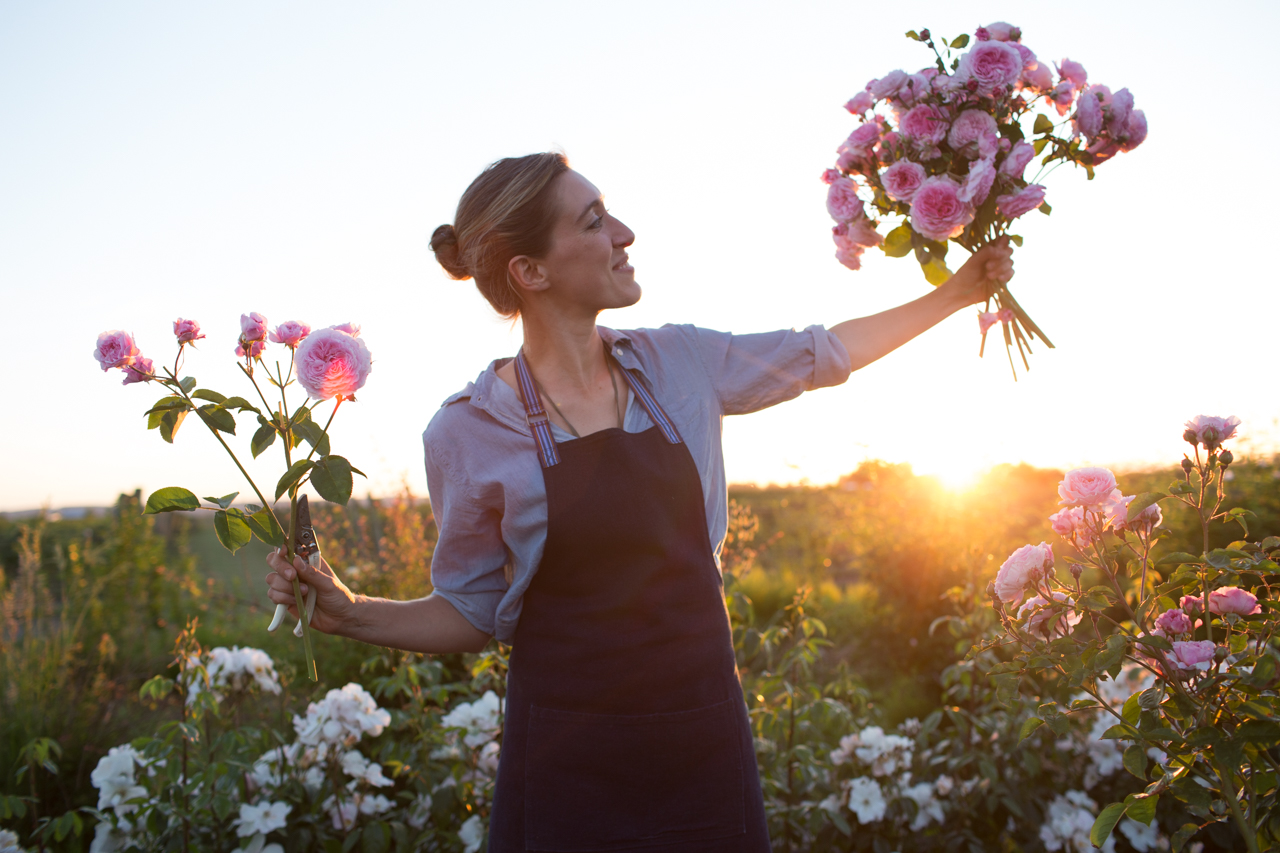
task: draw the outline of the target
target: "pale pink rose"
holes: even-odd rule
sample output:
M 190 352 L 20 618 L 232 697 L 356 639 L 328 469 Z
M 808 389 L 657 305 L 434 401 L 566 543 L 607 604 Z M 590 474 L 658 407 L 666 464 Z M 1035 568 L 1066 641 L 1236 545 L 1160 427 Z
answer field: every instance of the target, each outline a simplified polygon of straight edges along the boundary
M 1062 592 L 1052 592 L 1052 598 L 1056 605 L 1051 603 L 1043 596 L 1038 594 L 1027 599 L 1015 615 L 1020 619 L 1028 618 L 1025 629 L 1028 633 L 1041 636 L 1047 639 L 1054 639 L 1066 636 L 1082 620 L 1082 614 L 1074 608 L 1074 600 Z M 1053 616 L 1061 614 L 1051 631 L 1049 625 Z
M 1205 671 L 1211 668 L 1216 648 L 1212 641 L 1185 641 L 1172 643 L 1173 649 L 1174 661 L 1181 669 Z
M 1025 545 L 1015 551 L 1002 565 L 997 574 L 994 584 L 996 595 L 1006 602 L 1016 605 L 1022 601 L 1027 586 L 1043 579 L 1053 564 L 1052 547 L 1043 542 L 1039 545 Z
M 918 73 L 910 75 L 898 92 L 898 98 L 905 104 L 913 104 L 917 99 L 930 93 L 931 89 L 931 78 L 923 74 Z
M 1203 613 L 1203 597 L 1199 595 L 1183 595 L 1179 602 L 1179 606 L 1184 612 L 1191 613 Z
M 852 98 L 845 104 L 845 108 L 851 113 L 856 115 L 860 115 L 871 109 L 876 101 L 870 92 L 864 91 L 859 93 Z
M 336 328 L 314 331 L 299 345 L 295 359 L 298 381 L 311 398 L 321 401 L 336 397 L 351 398 L 364 385 L 371 370 L 371 355 L 365 343 L 357 337 Z
M 912 226 L 916 231 L 929 239 L 943 241 L 961 233 L 966 225 L 974 219 L 974 208 L 959 199 L 959 185 L 951 178 L 944 176 L 935 176 L 925 180 L 915 194 L 911 203 L 910 215 Z
M 1130 531 L 1148 536 L 1152 530 L 1163 522 L 1162 512 L 1158 504 L 1151 504 L 1132 519 L 1128 519 L 1128 504 L 1132 501 L 1134 496 L 1128 496 L 1112 503 L 1109 508 L 1112 527 L 1118 531 Z
M 1156 630 L 1166 637 L 1189 633 L 1192 629 L 1191 620 L 1182 609 L 1175 608 L 1164 611 L 1155 621 Z
M 238 344 L 235 353 L 238 357 L 259 358 L 266 348 L 266 340 L 249 341 L 241 340 Z
M 1049 517 L 1052 530 L 1063 538 L 1079 547 L 1084 547 L 1091 543 L 1094 537 L 1094 532 L 1090 527 L 1083 507 L 1076 506 L 1065 508 Z
M 845 238 L 854 245 L 868 248 L 880 245 L 883 241 L 883 236 L 878 233 L 870 220 L 865 217 L 861 217 L 848 224 Z
M 1074 102 L 1075 90 L 1069 81 L 1061 81 L 1046 96 L 1061 117 L 1069 113 Z
M 1062 80 L 1068 81 L 1077 92 L 1087 88 L 1087 72 L 1080 63 L 1064 58 L 1058 65 L 1058 72 Z
M 361 326 L 350 322 L 331 326 L 328 328 L 338 331 L 343 332 L 354 337 L 359 337 L 361 332 Z
M 1106 468 L 1096 467 L 1085 467 L 1068 471 L 1059 485 L 1058 492 L 1061 498 L 1058 504 L 1069 506 L 1097 507 L 1107 502 L 1116 488 L 1116 481 L 1113 473 Z
M 981 28 L 985 30 L 991 40 L 1002 42 L 1016 42 L 1020 40 L 1022 33 L 1019 27 L 1003 22 L 996 22 Z
M 978 315 L 978 319 L 981 333 L 985 335 L 992 325 L 998 321 L 998 315 L 993 312 L 983 312 Z
M 827 199 L 827 208 L 830 216 L 838 222 L 848 222 L 863 216 L 863 201 L 857 197 L 857 185 L 850 179 L 846 177 L 839 177 L 830 184 Z
M 985 135 L 997 133 L 997 122 L 986 110 L 970 109 L 960 113 L 952 123 L 947 136 L 948 143 L 953 150 L 958 152 L 970 145 L 976 150 L 978 140 Z
M 1129 116 L 1124 136 L 1120 141 L 1120 148 L 1126 152 L 1131 151 L 1143 143 L 1148 135 L 1147 119 L 1143 110 L 1135 109 Z
M 837 169 L 846 171 L 861 172 L 865 164 L 866 156 L 866 152 L 859 150 L 848 148 L 846 144 L 842 144 L 837 150 L 838 156 L 836 162 Z
M 1091 142 L 1101 133 L 1103 126 L 1103 113 L 1101 103 L 1095 98 L 1087 93 L 1082 95 L 1077 104 L 1074 124 L 1077 134 L 1082 135 Z
M 881 78 L 872 82 L 869 86 L 870 95 L 876 100 L 880 100 L 897 96 L 900 90 L 907 82 L 909 75 L 901 69 L 893 71 Z
M 838 170 L 829 168 L 824 170 L 821 176 L 821 181 L 828 186 L 841 176 L 841 174 Z
M 254 341 L 265 340 L 267 336 L 267 318 L 256 312 L 251 312 L 247 315 L 241 315 L 241 341 Z
M 997 197 L 997 207 L 1000 214 L 1008 219 L 1015 219 L 1030 211 L 1040 207 L 1044 200 L 1045 192 L 1045 187 L 1037 184 L 1032 184 L 1014 193 Z
M 279 325 L 270 335 L 271 342 L 284 344 L 292 349 L 296 349 L 303 339 L 309 335 L 311 330 L 308 325 L 295 321 L 287 321 Z
M 1134 98 L 1127 88 L 1122 88 L 1113 94 L 1110 106 L 1110 116 L 1108 122 L 1108 130 L 1112 136 L 1118 136 L 1127 132 L 1127 124 L 1134 105 Z
M 1026 167 L 1035 156 L 1034 145 L 1025 141 L 1019 141 L 1014 144 L 1002 163 L 1000 169 L 1000 173 L 1018 180 L 1022 179 Z
M 903 113 L 899 121 L 899 131 L 905 136 L 919 143 L 936 145 L 946 138 L 949 127 L 946 114 L 933 105 L 921 104 Z
M 117 330 L 112 330 L 101 333 L 98 337 L 94 356 L 104 372 L 112 368 L 123 367 L 134 362 L 140 353 L 129 333 Z
M 979 159 L 993 159 L 1003 150 L 1007 150 L 1010 144 L 1008 140 L 1000 138 L 995 132 L 985 133 L 977 140 L 977 151 Z
M 860 259 L 865 250 L 856 246 L 848 250 L 842 249 L 838 249 L 835 256 L 840 263 L 849 269 L 855 271 L 860 269 Z
M 966 84 L 976 83 L 975 92 L 980 95 L 987 96 L 1004 93 L 1018 81 L 1023 69 L 1023 58 L 1015 47 L 1003 41 L 993 40 L 979 43 L 961 56 L 955 76 Z
M 1025 46 L 1019 43 L 1012 43 L 1012 46 L 1018 51 L 1023 63 L 1022 67 L 1024 72 L 1037 68 L 1039 64 L 1034 52 Z
M 891 198 L 895 200 L 909 203 L 927 176 L 925 169 L 920 164 L 907 160 L 900 160 L 887 168 L 881 175 L 881 181 L 886 194 Z
M 1011 308 L 1002 308 L 997 314 L 998 319 L 1003 323 L 1007 324 L 1014 321 L 1015 315 Z
M 177 342 L 181 345 L 187 344 L 206 337 L 201 331 L 199 324 L 193 320 L 179 318 L 173 322 L 173 332 L 177 338 Z
M 1236 416 L 1225 418 L 1213 416 L 1200 415 L 1185 423 L 1185 431 L 1194 434 L 1195 443 L 1203 443 L 1208 450 L 1214 450 L 1223 442 L 1235 436 L 1237 427 L 1241 424 L 1240 418 Z
M 880 127 L 877 120 L 865 122 L 855 129 L 846 140 L 849 147 L 869 150 L 878 140 L 880 136 Z
M 1052 91 L 1055 86 L 1052 72 L 1047 65 L 1040 63 L 1034 68 L 1026 70 L 1022 73 L 1021 82 L 1026 88 L 1036 93 L 1046 93 Z
M 877 160 L 883 165 L 891 163 L 900 157 L 901 141 L 901 136 L 895 131 L 890 131 L 882 136 L 879 144 L 876 149 Z
M 1243 589 L 1234 586 L 1221 588 L 1210 592 L 1209 601 L 1209 609 L 1211 613 L 1224 614 L 1253 615 L 1261 612 L 1261 607 L 1255 595 Z
M 979 26 L 975 32 L 975 41 L 982 42 L 991 40 L 990 33 L 986 27 Z
M 993 159 L 987 158 L 974 161 L 957 194 L 962 202 L 976 206 L 980 206 L 986 199 L 995 181 L 997 174 Z
M 125 377 L 122 384 L 126 385 L 139 382 L 149 382 L 155 378 L 154 366 L 152 360 L 139 356 L 131 363 L 123 367 Z

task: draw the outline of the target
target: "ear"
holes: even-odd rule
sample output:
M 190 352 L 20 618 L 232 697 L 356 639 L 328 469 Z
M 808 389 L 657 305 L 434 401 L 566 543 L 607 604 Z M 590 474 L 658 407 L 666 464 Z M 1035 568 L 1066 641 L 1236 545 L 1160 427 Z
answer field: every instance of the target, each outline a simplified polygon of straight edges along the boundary
M 539 261 L 524 254 L 512 257 L 508 264 L 508 274 L 510 282 L 523 297 L 539 292 L 547 290 L 551 284 L 545 266 Z

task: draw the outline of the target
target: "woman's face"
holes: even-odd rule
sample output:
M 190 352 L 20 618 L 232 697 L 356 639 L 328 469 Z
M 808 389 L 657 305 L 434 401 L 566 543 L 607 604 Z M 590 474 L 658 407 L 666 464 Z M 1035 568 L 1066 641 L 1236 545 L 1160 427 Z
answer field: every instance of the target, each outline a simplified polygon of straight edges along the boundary
M 558 220 L 553 229 L 551 247 L 541 261 L 550 284 L 546 294 L 552 300 L 596 312 L 611 308 L 627 307 L 638 301 L 641 292 L 625 250 L 634 240 L 634 232 L 606 211 L 600 191 L 577 172 L 569 171 L 556 178 Z

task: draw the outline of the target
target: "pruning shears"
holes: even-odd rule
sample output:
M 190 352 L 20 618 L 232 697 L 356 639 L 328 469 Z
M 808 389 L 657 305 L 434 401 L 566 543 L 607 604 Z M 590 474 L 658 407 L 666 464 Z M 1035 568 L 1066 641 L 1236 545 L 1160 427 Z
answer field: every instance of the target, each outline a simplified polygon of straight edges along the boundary
M 316 570 L 320 567 L 321 553 L 310 518 L 308 500 L 308 495 L 299 496 L 297 508 L 297 517 L 293 545 L 295 554 L 303 558 L 311 569 Z M 303 617 L 309 626 L 314 612 L 316 601 L 316 590 L 312 587 L 307 590 L 304 606 L 305 614 L 300 614 L 300 619 L 293 632 L 296 637 L 303 637 Z M 276 631 L 288 610 L 286 604 L 278 604 L 268 631 Z

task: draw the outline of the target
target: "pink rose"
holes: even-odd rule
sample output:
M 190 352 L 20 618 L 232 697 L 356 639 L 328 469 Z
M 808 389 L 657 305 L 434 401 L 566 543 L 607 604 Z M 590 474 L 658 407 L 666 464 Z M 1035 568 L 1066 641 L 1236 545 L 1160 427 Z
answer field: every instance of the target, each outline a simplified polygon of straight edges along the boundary
M 1113 529 L 1117 531 L 1130 531 L 1146 535 L 1163 522 L 1162 512 L 1158 504 L 1153 504 L 1144 509 L 1136 516 L 1132 520 L 1128 519 L 1128 506 L 1136 496 L 1129 496 L 1113 501 L 1108 509 Z
M 905 136 L 919 143 L 936 145 L 946 138 L 948 131 L 948 123 L 946 114 L 933 105 L 922 104 L 912 108 L 902 115 L 899 121 L 899 130 Z
M 1025 70 L 1022 75 L 1021 81 L 1025 87 L 1037 93 L 1051 92 L 1055 86 L 1052 72 L 1047 65 L 1040 63 L 1034 68 Z
M 908 160 L 901 160 L 888 167 L 881 175 L 881 181 L 886 194 L 891 198 L 895 200 L 909 203 L 926 178 L 927 174 L 924 168 L 919 164 Z
M 1241 424 L 1241 420 L 1236 416 L 1225 418 L 1213 416 L 1200 415 L 1185 424 L 1184 438 L 1191 441 L 1187 433 L 1194 434 L 1193 444 L 1198 443 L 1203 444 L 1210 451 L 1214 450 L 1223 442 L 1235 436 L 1237 427 Z
M 1052 530 L 1060 536 L 1078 548 L 1082 548 L 1090 544 L 1094 538 L 1094 532 L 1090 527 L 1083 507 L 1066 507 L 1049 517 Z
M 1078 134 L 1082 135 L 1091 143 L 1101 134 L 1104 124 L 1104 118 L 1103 109 L 1104 105 L 1103 91 L 1106 87 L 1092 86 L 1081 95 L 1077 105 L 1077 110 L 1075 120 L 1075 127 Z M 1109 100 L 1110 94 L 1108 90 L 1104 96 Z
M 900 90 L 907 82 L 909 76 L 905 71 L 898 69 L 869 84 L 869 93 L 876 101 L 897 96 Z
M 296 349 L 303 339 L 309 335 L 311 330 L 308 325 L 295 321 L 287 321 L 279 325 L 270 335 L 271 342 L 284 344 L 292 349 Z
M 953 150 L 959 152 L 967 146 L 975 148 L 978 140 L 986 134 L 997 134 L 997 122 L 986 110 L 970 109 L 959 114 L 952 123 L 947 136 L 948 143 Z
M 871 109 L 876 101 L 870 92 L 864 91 L 859 93 L 852 98 L 845 104 L 845 108 L 851 113 L 856 115 L 860 115 Z
M 1058 65 L 1058 72 L 1061 79 L 1068 81 L 1077 92 L 1087 88 L 1087 72 L 1080 63 L 1064 58 Z
M 1025 141 L 1018 141 L 1010 150 L 1000 167 L 1000 173 L 1011 177 L 1017 180 L 1021 180 L 1026 168 L 1035 155 L 1034 145 Z
M 1120 148 L 1126 152 L 1131 151 L 1140 145 L 1146 138 L 1148 134 L 1148 126 L 1144 111 L 1139 109 L 1131 111 L 1124 136 L 1120 141 Z
M 841 173 L 835 169 L 827 168 L 829 169 L 824 170 L 821 176 L 821 180 L 824 184 L 829 185 L 837 179 L 841 177 Z
M 1074 102 L 1075 90 L 1069 81 L 1061 81 L 1046 97 L 1061 117 L 1069 113 Z
M 1023 71 L 1031 70 L 1037 68 L 1039 64 L 1033 51 L 1019 43 L 1011 43 L 1014 48 L 1018 51 L 1023 63 L 1022 67 Z
M 1016 316 L 1011 308 L 1003 308 L 996 314 L 1001 323 L 1007 324 L 1013 321 Z
M 1261 612 L 1261 607 L 1258 603 L 1258 599 L 1252 593 L 1237 587 L 1224 587 L 1210 592 L 1209 601 L 1209 609 L 1211 613 L 1224 614 L 1253 615 Z
M 1039 545 L 1026 545 L 1018 549 L 1002 564 L 994 582 L 996 595 L 1005 601 L 1015 605 L 1021 602 L 1027 586 L 1041 580 L 1053 564 L 1052 547 L 1043 542 Z
M 1001 42 L 1016 42 L 1020 40 L 1022 33 L 1020 28 L 1004 22 L 996 22 L 985 26 L 981 29 L 985 30 L 989 39 Z
M 979 43 L 961 56 L 955 77 L 967 84 L 976 82 L 975 93 L 984 96 L 1002 94 L 1017 82 L 1023 70 L 1023 59 L 1017 49 L 1004 41 L 993 40 Z
M 1096 467 L 1076 468 L 1066 473 L 1057 490 L 1061 498 L 1059 504 L 1070 506 L 1096 507 L 1108 501 L 1116 487 L 1115 475 L 1106 468 Z
M 1203 612 L 1203 600 L 1202 596 L 1190 595 L 1185 595 L 1179 600 L 1179 605 L 1182 610 L 1188 613 L 1199 613 Z
M 1008 219 L 1015 219 L 1026 213 L 1039 207 L 1044 202 L 1045 189 L 1042 185 L 1032 184 L 1014 193 L 997 197 L 997 207 L 1000 214 Z
M 307 336 L 298 347 L 295 360 L 299 382 L 311 398 L 321 401 L 336 397 L 354 399 L 354 393 L 364 385 L 371 370 L 371 355 L 365 343 L 358 337 L 336 328 L 316 330 Z
M 1172 608 L 1161 614 L 1155 621 L 1156 630 L 1166 637 L 1176 635 L 1189 633 L 1192 629 L 1191 620 L 1182 609 Z
M 131 363 L 123 367 L 125 377 L 122 384 L 126 385 L 139 382 L 149 382 L 155 378 L 154 366 L 152 360 L 139 356 Z
M 898 158 L 901 145 L 901 136 L 895 131 L 890 131 L 882 136 L 879 144 L 876 149 L 877 160 L 882 164 L 891 163 Z
M 862 247 L 856 246 L 852 246 L 848 249 L 838 248 L 835 256 L 840 263 L 849 269 L 855 271 L 860 269 L 860 258 L 865 251 Z
M 849 222 L 863 216 L 863 201 L 857 197 L 857 186 L 851 179 L 842 176 L 833 181 L 829 188 L 827 199 L 827 208 L 831 217 L 838 222 Z
M 966 225 L 974 219 L 974 208 L 959 199 L 959 185 L 951 178 L 944 176 L 936 176 L 925 179 L 911 201 L 910 216 L 912 226 L 916 231 L 929 239 L 943 241 L 961 233 Z
M 978 316 L 980 332 L 985 335 L 992 325 L 998 321 L 998 315 L 993 312 L 981 312 Z
M 855 220 L 847 225 L 846 235 L 845 239 L 854 245 L 868 248 L 880 245 L 883 241 L 883 236 L 878 233 L 871 221 L 863 217 Z
M 253 341 L 264 340 L 267 336 L 267 318 L 256 312 L 251 312 L 247 315 L 241 315 L 241 326 L 242 330 L 240 338 L 244 341 Z
M 986 199 L 989 194 L 997 174 L 993 159 L 987 158 L 973 162 L 968 173 L 957 194 L 958 198 L 963 202 L 975 206 L 981 205 Z
M 259 358 L 265 350 L 266 344 L 265 340 L 249 341 L 241 340 L 238 344 L 235 353 L 238 357 Z
M 849 148 L 870 149 L 878 141 L 880 134 L 879 122 L 873 120 L 862 124 L 851 133 L 847 140 Z
M 987 41 L 991 39 L 990 33 L 986 27 L 979 26 L 975 32 L 975 40 L 981 42 Z
M 196 321 L 179 318 L 173 322 L 173 331 L 180 345 L 184 345 L 206 337 L 201 331 L 199 325 Z
M 1213 642 L 1207 640 L 1203 641 L 1185 641 L 1172 643 L 1175 662 L 1181 669 L 1205 671 L 1211 667 L 1214 659 L 1215 647 Z
M 94 357 L 100 364 L 104 372 L 111 368 L 122 367 L 133 363 L 140 354 L 130 334 L 119 330 L 111 330 L 101 333 L 98 337 Z
M 354 337 L 359 337 L 361 332 L 361 326 L 350 322 L 331 326 L 328 328 L 338 331 L 343 332 Z
M 1053 604 L 1043 596 L 1038 594 L 1029 598 L 1016 613 L 1018 619 L 1028 618 L 1025 629 L 1028 633 L 1041 636 L 1047 639 L 1054 639 L 1066 636 L 1074 626 L 1080 623 L 1083 615 L 1074 608 L 1074 600 L 1062 592 L 1052 592 Z M 1049 623 L 1057 614 L 1062 614 L 1050 631 Z
M 1127 123 L 1134 106 L 1134 98 L 1127 88 L 1123 88 L 1113 94 L 1110 106 L 1110 116 L 1108 124 L 1108 130 L 1113 137 L 1123 134 L 1127 131 Z

